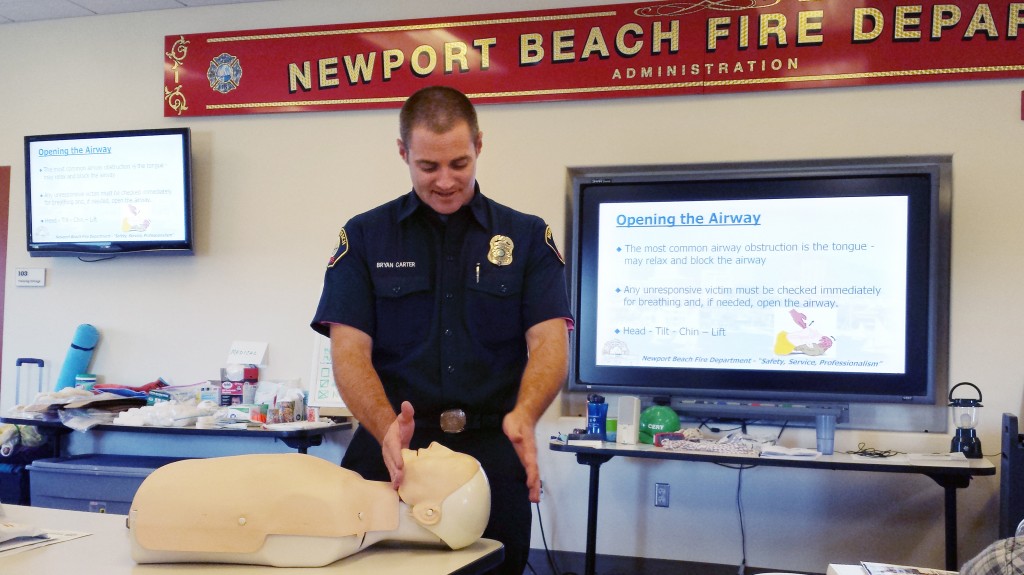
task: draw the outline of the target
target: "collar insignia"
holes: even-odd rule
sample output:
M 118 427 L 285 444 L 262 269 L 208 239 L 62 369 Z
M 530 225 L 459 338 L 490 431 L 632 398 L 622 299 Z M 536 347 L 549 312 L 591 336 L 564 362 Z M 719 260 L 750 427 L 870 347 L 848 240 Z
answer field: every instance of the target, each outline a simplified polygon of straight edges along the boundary
M 349 244 L 346 232 L 343 227 L 339 232 L 336 245 L 333 251 L 333 255 L 329 258 L 327 267 L 332 268 L 347 252 L 349 248 Z
M 512 254 L 514 247 L 513 241 L 509 237 L 501 235 L 495 235 L 490 241 L 490 247 L 487 256 L 488 261 L 493 264 L 499 266 L 505 266 L 512 263 Z

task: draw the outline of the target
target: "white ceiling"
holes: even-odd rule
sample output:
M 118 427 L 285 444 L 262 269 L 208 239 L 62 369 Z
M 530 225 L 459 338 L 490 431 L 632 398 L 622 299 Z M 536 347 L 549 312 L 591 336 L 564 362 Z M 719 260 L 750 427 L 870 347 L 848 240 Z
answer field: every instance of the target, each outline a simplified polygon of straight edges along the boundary
M 266 0 L 0 0 L 0 24 L 79 17 L 158 10 L 263 1 Z

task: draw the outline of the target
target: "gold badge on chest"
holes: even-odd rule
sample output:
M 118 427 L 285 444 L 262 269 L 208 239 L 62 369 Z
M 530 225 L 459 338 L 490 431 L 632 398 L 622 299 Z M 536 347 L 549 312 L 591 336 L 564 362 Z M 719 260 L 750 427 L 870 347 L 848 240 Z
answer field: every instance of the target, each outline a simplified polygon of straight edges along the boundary
M 512 254 L 514 247 L 511 238 L 501 235 L 496 235 L 490 239 L 489 251 L 487 257 L 488 261 L 493 264 L 499 266 L 505 266 L 512 263 Z

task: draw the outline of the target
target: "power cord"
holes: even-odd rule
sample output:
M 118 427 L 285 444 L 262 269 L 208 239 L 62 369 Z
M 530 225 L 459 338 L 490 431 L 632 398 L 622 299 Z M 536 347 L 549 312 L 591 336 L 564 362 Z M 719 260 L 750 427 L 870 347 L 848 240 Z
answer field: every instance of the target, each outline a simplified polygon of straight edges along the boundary
M 538 524 L 540 528 L 542 541 L 548 563 L 554 575 L 577 575 L 573 572 L 562 572 L 555 559 L 552 552 L 549 548 L 547 542 L 539 503 L 535 503 L 537 514 Z M 527 566 L 534 575 L 537 573 L 527 561 Z
M 779 431 L 776 437 L 776 441 L 778 442 L 781 438 L 785 430 L 787 429 L 789 422 L 788 420 L 785 420 L 780 427 Z
M 901 451 L 891 450 L 881 450 L 874 448 L 867 447 L 865 443 L 861 441 L 856 450 L 846 451 L 847 454 L 874 458 L 885 458 L 906 453 Z
M 111 260 L 116 258 L 116 255 L 109 255 L 111 256 L 102 257 L 94 259 L 84 259 L 83 257 L 79 256 L 77 259 L 80 261 L 88 263 L 93 263 Z
M 741 560 L 738 567 L 738 575 L 744 575 L 747 561 L 746 544 L 745 521 L 744 511 L 742 501 L 742 470 L 757 467 L 757 465 L 742 464 L 738 465 L 732 464 L 714 463 L 719 466 L 737 470 L 736 504 L 739 521 L 741 549 Z
M 741 550 L 741 560 L 738 566 L 738 575 L 745 575 L 747 563 L 747 545 L 745 527 L 745 517 L 742 499 L 742 490 L 743 470 L 754 467 L 756 465 L 738 465 L 718 464 L 724 467 L 732 468 L 737 470 L 736 505 L 739 522 Z M 782 424 L 776 437 L 776 441 L 780 440 L 789 423 L 788 419 Z M 744 422 L 744 430 L 747 422 Z
M 757 466 L 755 465 L 736 465 L 716 463 L 721 466 L 737 470 L 736 505 L 738 515 L 741 540 L 741 560 L 738 566 L 738 575 L 745 575 L 747 560 L 747 548 L 744 511 L 742 499 L 742 488 L 743 470 Z M 549 565 L 555 575 L 577 575 L 573 572 L 564 572 L 558 567 L 553 555 L 547 544 L 539 503 L 536 504 L 538 522 L 541 532 L 542 540 Z M 901 452 L 885 452 L 867 448 L 861 442 L 856 452 L 846 452 L 853 454 L 862 454 L 875 453 L 874 457 L 887 457 Z M 698 428 L 706 428 L 710 431 L 717 433 L 723 430 L 709 426 L 710 419 L 701 421 Z M 776 437 L 777 442 L 781 438 L 789 423 L 788 419 L 782 424 Z M 740 426 L 727 431 L 734 431 L 741 428 L 744 432 L 748 423 L 745 419 Z M 533 574 L 538 575 L 528 561 L 527 566 Z M 888 455 L 880 455 L 883 453 L 888 453 Z
M 738 470 L 737 478 L 736 499 L 736 503 L 738 514 L 741 539 L 741 561 L 738 570 L 738 575 L 745 575 L 745 571 L 747 558 L 744 513 L 741 494 L 743 473 L 744 467 L 740 466 Z
M 776 423 L 758 419 L 752 420 L 745 419 L 733 421 L 733 423 L 737 423 L 736 427 L 726 428 L 722 426 L 715 426 L 711 425 L 711 421 L 723 421 L 715 419 L 704 419 L 699 421 L 697 428 L 698 430 L 706 428 L 709 432 L 714 433 L 730 432 L 738 430 L 745 434 L 747 433 L 747 427 L 753 425 L 777 425 Z M 780 439 L 782 435 L 789 425 L 789 420 L 785 420 L 781 425 L 777 435 L 776 440 Z
M 723 420 L 711 419 L 704 419 L 699 422 L 697 429 L 706 428 L 709 432 L 714 433 L 730 432 L 739 430 L 746 434 L 746 421 L 740 421 L 736 427 L 728 428 L 710 425 L 710 422 L 715 421 L 721 421 Z

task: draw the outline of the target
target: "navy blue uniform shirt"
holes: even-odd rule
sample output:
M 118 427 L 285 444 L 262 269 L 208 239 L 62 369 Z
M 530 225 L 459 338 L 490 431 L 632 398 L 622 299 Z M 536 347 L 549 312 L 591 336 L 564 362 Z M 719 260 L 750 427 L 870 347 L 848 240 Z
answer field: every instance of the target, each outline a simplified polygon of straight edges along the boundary
M 322 295 L 312 323 L 313 329 L 327 336 L 330 323 L 345 324 L 365 332 L 373 339 L 372 362 L 396 411 L 403 400 L 411 401 L 418 417 L 429 417 L 455 406 L 475 414 L 503 414 L 513 409 L 527 358 L 525 331 L 533 325 L 554 318 L 570 318 L 563 260 L 554 243 L 550 228 L 538 217 L 522 213 L 485 198 L 478 189 L 470 203 L 444 219 L 420 201 L 414 191 L 351 219 L 339 235 L 339 245 L 326 270 Z

